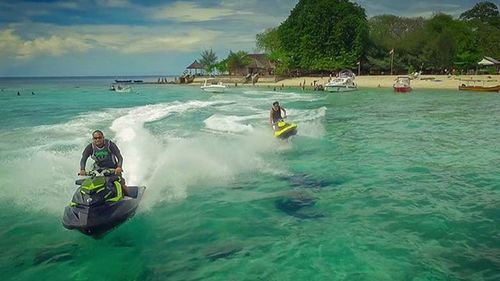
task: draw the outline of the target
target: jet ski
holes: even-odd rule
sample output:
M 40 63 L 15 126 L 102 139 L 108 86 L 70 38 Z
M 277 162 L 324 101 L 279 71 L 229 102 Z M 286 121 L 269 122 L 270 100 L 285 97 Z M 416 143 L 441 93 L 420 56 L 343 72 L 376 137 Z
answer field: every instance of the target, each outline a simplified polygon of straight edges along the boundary
M 297 133 L 297 125 L 294 123 L 287 123 L 283 120 L 281 120 L 276 123 L 276 129 L 273 135 L 277 138 L 285 139 Z
M 65 207 L 62 223 L 65 228 L 70 229 L 75 229 L 87 235 L 98 238 L 133 216 L 136 210 L 145 190 L 146 186 L 129 186 L 123 187 L 120 182 L 121 178 L 114 174 L 114 169 L 106 169 L 104 170 L 88 172 L 86 178 L 78 179 L 75 183 L 78 187 L 69 205 Z

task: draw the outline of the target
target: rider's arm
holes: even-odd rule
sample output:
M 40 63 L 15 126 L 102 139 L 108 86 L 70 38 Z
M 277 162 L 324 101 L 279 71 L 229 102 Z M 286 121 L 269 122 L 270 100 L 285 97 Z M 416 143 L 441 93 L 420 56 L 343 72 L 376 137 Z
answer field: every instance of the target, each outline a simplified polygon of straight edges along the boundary
M 111 141 L 110 140 L 110 145 L 109 147 L 112 154 L 116 156 L 117 160 L 117 168 L 122 168 L 123 160 L 123 158 L 119 149 L 115 143 Z
M 92 144 L 89 144 L 84 150 L 82 154 L 82 157 L 80 163 L 80 170 L 85 170 L 86 162 L 88 158 L 89 157 L 90 157 L 93 151 L 92 148 Z
M 286 111 L 282 106 L 281 108 L 284 114 L 283 117 L 286 117 L 287 115 Z
M 269 118 L 271 124 L 273 124 L 273 110 L 271 109 L 270 113 L 270 117 Z

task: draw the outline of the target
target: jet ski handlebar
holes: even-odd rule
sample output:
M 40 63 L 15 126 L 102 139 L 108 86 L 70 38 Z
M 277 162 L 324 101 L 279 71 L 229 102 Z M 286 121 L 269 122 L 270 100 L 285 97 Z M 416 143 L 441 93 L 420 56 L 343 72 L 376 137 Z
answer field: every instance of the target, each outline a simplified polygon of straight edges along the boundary
M 115 169 L 111 168 L 108 169 L 92 170 L 85 173 L 85 176 L 107 176 L 114 175 L 115 173 Z

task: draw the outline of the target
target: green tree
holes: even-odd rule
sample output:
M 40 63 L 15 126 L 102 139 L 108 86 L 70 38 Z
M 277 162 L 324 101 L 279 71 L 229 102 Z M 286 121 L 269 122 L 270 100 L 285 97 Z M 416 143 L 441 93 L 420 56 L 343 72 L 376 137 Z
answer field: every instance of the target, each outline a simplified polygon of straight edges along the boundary
M 213 71 L 215 67 L 217 61 L 217 57 L 215 53 L 214 53 L 212 49 L 208 50 L 203 50 L 201 54 L 200 64 L 202 64 L 203 65 L 205 70 L 209 73 Z
M 227 68 L 229 72 L 230 75 L 239 75 L 244 74 L 245 68 L 247 66 L 251 63 L 251 60 L 247 52 L 243 51 L 233 52 L 231 50 L 227 58 Z
M 500 14 L 497 5 L 493 3 L 488 1 L 483 1 L 485 2 L 480 2 L 476 4 L 473 8 L 461 14 L 460 16 L 460 20 L 471 21 L 481 22 L 480 23 L 494 26 L 498 28 L 500 27 Z
M 281 48 L 281 43 L 278 32 L 278 28 L 274 27 L 276 28 L 270 28 L 266 30 L 262 33 L 256 35 L 256 45 L 258 50 L 264 51 L 270 53 L 274 51 L 282 49 Z
M 227 58 L 215 64 L 215 68 L 219 73 L 224 74 L 228 72 L 228 68 L 227 66 L 228 60 Z
M 394 58 L 393 69 L 394 73 L 406 73 L 410 70 L 419 69 L 422 62 L 419 56 L 422 52 L 422 44 L 424 41 L 424 28 L 426 21 L 423 17 L 411 18 L 407 18 L 390 15 L 381 15 L 373 17 L 369 21 L 369 42 L 366 53 L 365 63 L 362 64 L 365 71 L 370 71 L 376 73 L 384 72 L 389 74 L 391 56 L 390 51 L 394 49 Z
M 368 36 L 368 27 L 365 13 L 363 8 L 346 0 L 300 0 L 289 16 L 278 28 L 279 47 L 285 53 L 290 54 L 289 67 L 307 70 L 325 70 L 355 67 L 358 60 L 364 52 Z
M 451 16 L 444 14 L 436 14 L 431 19 L 426 22 L 425 27 L 426 37 L 424 37 L 424 42 L 422 58 L 427 69 L 434 71 L 440 71 L 446 69 L 451 69 L 453 66 L 453 62 L 457 53 L 457 37 L 458 35 L 456 21 Z
M 478 3 L 471 9 L 461 14 L 460 19 L 465 22 L 468 27 L 473 29 L 474 33 L 470 36 L 475 40 L 476 53 L 478 53 L 482 56 L 489 56 L 497 58 L 500 58 L 500 34 L 500 14 L 496 4 L 487 1 Z
M 275 74 L 280 75 L 288 75 L 289 73 L 291 58 L 290 54 L 289 54 L 284 51 L 280 49 L 277 49 L 268 54 L 268 59 L 274 62 L 275 64 L 275 71 L 274 69 Z
M 422 31 L 425 23 L 425 19 L 421 17 L 413 18 L 398 17 L 393 15 L 382 15 L 373 17 L 369 21 L 369 37 L 371 41 L 376 43 L 376 45 L 384 48 L 388 51 L 394 48 L 399 49 L 405 49 L 408 39 L 413 35 Z

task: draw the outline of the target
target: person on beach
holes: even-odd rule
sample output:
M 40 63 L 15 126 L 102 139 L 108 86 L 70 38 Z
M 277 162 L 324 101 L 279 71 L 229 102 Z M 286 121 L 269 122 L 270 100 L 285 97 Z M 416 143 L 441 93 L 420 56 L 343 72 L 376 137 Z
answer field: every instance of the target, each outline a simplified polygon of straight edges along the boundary
M 286 110 L 282 107 L 280 106 L 278 101 L 275 101 L 272 105 L 272 107 L 270 113 L 270 122 L 274 130 L 276 131 L 277 127 L 277 122 L 281 121 L 282 119 L 287 117 L 286 112 Z M 283 117 L 281 114 L 283 111 Z
M 84 149 L 80 163 L 80 170 L 79 175 L 83 177 L 86 173 L 85 168 L 87 159 L 90 157 L 95 161 L 94 165 L 96 169 L 115 169 L 115 174 L 120 176 L 123 171 L 122 168 L 123 158 L 119 149 L 115 143 L 110 140 L 104 138 L 103 132 L 99 130 L 95 130 L 92 134 L 92 142 Z

